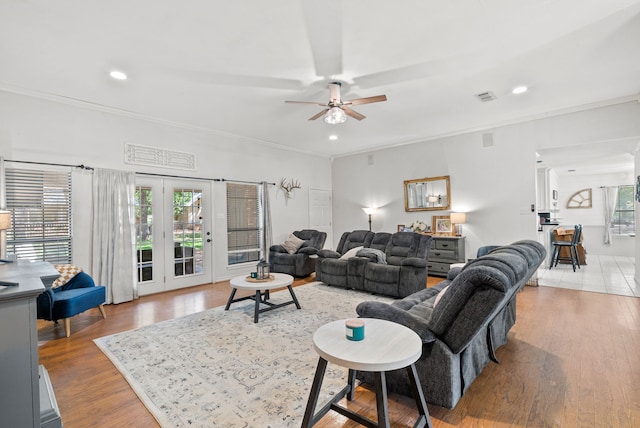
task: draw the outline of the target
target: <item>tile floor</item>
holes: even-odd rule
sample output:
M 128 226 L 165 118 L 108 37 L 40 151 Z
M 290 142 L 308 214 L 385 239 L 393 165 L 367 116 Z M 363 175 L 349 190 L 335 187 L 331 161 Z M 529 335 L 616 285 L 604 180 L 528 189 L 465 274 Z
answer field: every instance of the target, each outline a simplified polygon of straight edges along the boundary
M 640 297 L 640 284 L 635 283 L 634 279 L 635 269 L 635 260 L 631 257 L 587 255 L 586 265 L 584 265 L 574 273 L 571 264 L 560 264 L 550 269 L 546 265 L 538 271 L 538 282 L 540 286 L 548 286 L 603 293 Z

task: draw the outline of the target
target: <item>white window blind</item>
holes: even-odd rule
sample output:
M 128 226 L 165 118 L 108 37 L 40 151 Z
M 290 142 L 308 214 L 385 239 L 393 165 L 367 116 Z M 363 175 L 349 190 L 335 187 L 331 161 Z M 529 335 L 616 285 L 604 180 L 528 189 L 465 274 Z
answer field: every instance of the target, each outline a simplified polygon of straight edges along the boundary
M 227 183 L 227 225 L 228 265 L 257 261 L 260 259 L 261 245 L 261 210 L 259 202 L 259 185 L 251 184 Z
M 45 261 L 53 263 L 66 264 L 71 263 L 72 258 L 71 247 L 71 172 L 29 170 L 23 169 L 6 168 L 5 172 L 6 180 L 6 195 L 7 209 L 12 212 L 12 226 L 7 232 L 7 255 L 13 255 L 18 259 Z

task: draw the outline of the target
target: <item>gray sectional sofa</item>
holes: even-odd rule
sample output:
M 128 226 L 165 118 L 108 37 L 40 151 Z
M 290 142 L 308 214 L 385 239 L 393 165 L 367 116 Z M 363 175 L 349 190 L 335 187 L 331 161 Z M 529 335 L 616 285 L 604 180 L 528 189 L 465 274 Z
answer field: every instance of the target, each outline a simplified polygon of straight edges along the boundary
M 336 251 L 325 249 L 318 251 L 316 265 L 316 279 L 326 284 L 397 297 L 404 297 L 426 288 L 427 274 L 427 260 L 431 242 L 430 236 L 409 232 L 386 233 L 359 230 L 342 234 Z M 359 247 L 364 247 L 349 258 L 343 258 L 349 251 Z
M 402 324 L 414 330 L 423 340 L 423 353 L 416 365 L 427 402 L 452 409 L 473 381 L 491 360 L 498 362 L 494 351 L 507 342 L 507 334 L 516 321 L 516 295 L 545 259 L 546 253 L 544 246 L 536 241 L 525 240 L 498 247 L 486 255 L 468 262 L 464 267 L 451 269 L 447 279 L 433 287 L 421 290 L 391 304 L 369 301 L 359 304 L 356 309 L 359 317 L 386 319 Z M 387 385 L 389 390 L 410 396 L 409 384 L 404 370 L 387 373 Z M 359 372 L 358 377 L 368 383 L 374 381 L 370 373 Z

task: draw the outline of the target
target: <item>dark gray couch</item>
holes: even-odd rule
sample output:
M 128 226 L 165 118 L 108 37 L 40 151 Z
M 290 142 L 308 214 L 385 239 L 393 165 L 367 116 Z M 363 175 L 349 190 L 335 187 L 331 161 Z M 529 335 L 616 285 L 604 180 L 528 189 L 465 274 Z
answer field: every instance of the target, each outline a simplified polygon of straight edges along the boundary
M 385 319 L 400 323 L 414 330 L 421 338 L 424 344 L 422 356 L 416 363 L 426 400 L 430 403 L 452 409 L 473 381 L 491 360 L 498 362 L 495 356 L 495 350 L 507 342 L 507 333 L 516 321 L 516 295 L 544 260 L 546 253 L 543 245 L 535 241 L 525 240 L 497 248 L 488 254 L 468 262 L 464 267 L 451 269 L 447 279 L 433 287 L 419 291 L 391 304 L 369 301 L 359 304 L 356 309 L 360 317 Z M 387 384 L 390 391 L 411 395 L 405 371 L 395 371 L 387 374 Z M 359 372 L 358 377 L 368 383 L 374 381 L 369 373 Z M 438 303 L 434 306 L 437 295 L 446 287 Z
M 291 254 L 280 244 L 272 245 L 269 251 L 270 272 L 285 273 L 297 277 L 305 277 L 310 275 L 315 269 L 315 256 L 323 247 L 327 236 L 326 232 L 309 229 L 305 229 L 298 231 L 294 231 L 293 235 L 305 241 L 299 249 L 295 253 Z
M 346 232 L 342 235 L 336 251 L 328 250 L 319 250 L 316 265 L 316 279 L 326 284 L 397 297 L 404 297 L 426 287 L 427 273 L 427 259 L 432 237 L 411 232 L 388 233 L 384 232 L 373 233 L 369 231 L 358 230 L 351 232 Z M 361 245 L 366 249 L 357 253 L 356 257 L 345 259 L 339 258 L 348 251 Z

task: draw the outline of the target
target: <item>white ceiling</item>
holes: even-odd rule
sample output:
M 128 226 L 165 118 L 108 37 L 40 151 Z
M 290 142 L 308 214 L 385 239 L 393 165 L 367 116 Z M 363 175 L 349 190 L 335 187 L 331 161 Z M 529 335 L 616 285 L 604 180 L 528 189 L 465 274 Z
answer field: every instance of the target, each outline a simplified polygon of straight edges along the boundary
M 84 0 L 0 0 L 0 89 L 125 112 L 317 154 L 336 156 L 496 126 L 594 103 L 637 97 L 640 89 L 640 0 L 540 0 L 534 1 L 488 0 L 448 1 L 422 0 L 385 1 L 379 0 L 246 0 L 242 1 L 190 0 L 177 1 L 137 0 L 88 1 Z M 327 82 L 343 81 L 343 100 L 386 94 L 389 101 L 353 107 L 368 118 L 359 122 L 352 119 L 338 126 L 306 120 L 321 110 L 321 106 L 285 104 L 284 100 L 328 101 Z M 118 68 L 130 76 L 124 83 L 112 80 L 107 73 Z M 498 99 L 483 104 L 474 95 L 491 90 Z M 511 94 L 512 87 L 526 84 L 530 91 L 518 96 Z M 332 133 L 338 136 L 338 141 L 327 140 Z

